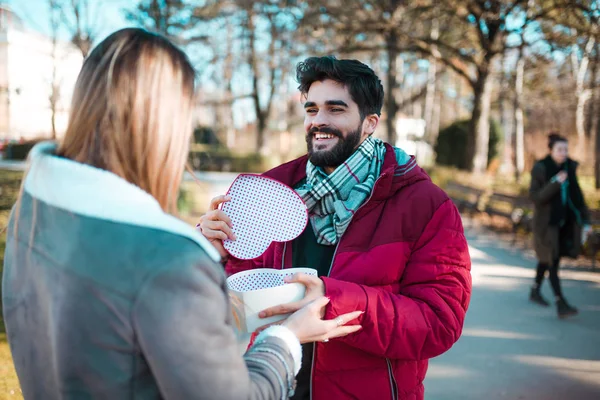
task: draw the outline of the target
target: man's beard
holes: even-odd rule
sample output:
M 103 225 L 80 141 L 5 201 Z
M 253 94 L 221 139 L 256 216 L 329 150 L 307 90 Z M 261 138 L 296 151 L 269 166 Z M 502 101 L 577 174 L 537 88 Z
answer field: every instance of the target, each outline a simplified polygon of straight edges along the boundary
M 362 131 L 362 122 L 357 129 L 348 133 L 344 139 L 342 132 L 336 129 L 325 127 L 318 128 L 314 127 L 310 129 L 306 136 L 307 147 L 309 159 L 312 164 L 319 167 L 337 167 L 347 160 L 354 152 L 358 147 L 360 143 Z M 314 137 L 315 132 L 331 134 L 338 138 L 338 142 L 329 150 L 315 150 L 315 145 L 318 146 L 318 141 Z

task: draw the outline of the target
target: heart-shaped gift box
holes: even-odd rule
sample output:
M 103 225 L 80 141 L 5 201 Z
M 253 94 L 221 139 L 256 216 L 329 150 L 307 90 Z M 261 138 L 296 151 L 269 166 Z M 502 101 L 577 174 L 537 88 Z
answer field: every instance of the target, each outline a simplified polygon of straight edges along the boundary
M 233 256 L 239 259 L 254 259 L 262 255 L 273 242 L 284 242 L 292 240 L 299 236 L 304 230 L 308 222 L 308 212 L 305 204 L 296 192 L 288 186 L 276 180 L 264 176 L 249 174 L 241 174 L 233 182 L 227 193 L 231 200 L 223 204 L 222 209 L 232 221 L 232 229 L 237 239 L 236 241 L 226 240 L 222 243 L 226 250 Z
M 317 270 L 309 268 L 294 268 L 279 270 L 268 268 L 260 268 L 237 273 L 227 278 L 227 285 L 232 296 L 232 303 L 239 329 L 243 332 L 252 333 L 259 327 L 285 319 L 288 315 L 278 315 L 263 319 L 258 317 L 258 313 L 264 309 L 278 305 L 301 300 L 305 294 L 305 286 L 300 283 L 285 283 L 283 279 L 286 276 L 301 272 L 310 275 L 317 276 Z

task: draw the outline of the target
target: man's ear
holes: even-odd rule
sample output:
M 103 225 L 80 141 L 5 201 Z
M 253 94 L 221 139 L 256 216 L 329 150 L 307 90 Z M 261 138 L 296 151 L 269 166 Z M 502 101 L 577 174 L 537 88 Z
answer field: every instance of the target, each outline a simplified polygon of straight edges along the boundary
M 371 114 L 366 116 L 363 122 L 363 131 L 370 136 L 374 133 L 378 125 L 380 118 L 377 114 Z

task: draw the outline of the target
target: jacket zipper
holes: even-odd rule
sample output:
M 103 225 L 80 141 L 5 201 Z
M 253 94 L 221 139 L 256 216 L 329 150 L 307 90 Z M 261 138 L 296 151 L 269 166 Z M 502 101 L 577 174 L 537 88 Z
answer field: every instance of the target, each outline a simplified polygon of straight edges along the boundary
M 392 397 L 392 400 L 398 400 L 398 388 L 397 383 L 393 374 L 393 369 L 391 363 L 391 362 L 387 357 L 386 359 L 388 370 L 390 381 L 390 385 Z
M 313 384 L 314 368 L 315 360 L 316 344 L 314 344 L 313 348 L 311 364 L 310 392 L 310 399 L 314 398 L 313 397 Z M 336 255 L 340 244 L 342 240 L 352 221 L 350 223 L 338 241 L 336 245 L 330 266 L 327 276 L 328 277 L 330 276 Z M 371 199 L 373 195 L 374 189 L 380 179 L 387 175 L 384 173 L 378 177 L 373 186 L 373 189 L 370 194 L 368 198 L 356 211 L 354 217 L 358 212 L 358 211 L 366 205 Z
M 281 268 L 282 270 L 285 269 L 285 256 L 287 244 L 285 241 L 282 256 L 282 261 Z

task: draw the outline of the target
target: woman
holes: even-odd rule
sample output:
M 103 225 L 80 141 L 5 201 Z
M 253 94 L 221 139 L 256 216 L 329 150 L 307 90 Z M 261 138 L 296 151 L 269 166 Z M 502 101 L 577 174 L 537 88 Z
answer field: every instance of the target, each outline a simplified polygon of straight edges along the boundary
M 535 282 L 530 293 L 530 301 L 545 306 L 551 305 L 541 295 L 540 288 L 547 270 L 555 297 L 558 316 L 562 318 L 578 314 L 578 310 L 567 303 L 562 292 L 558 272 L 561 257 L 577 257 L 581 248 L 582 226 L 584 235 L 590 232 L 588 211 L 576 175 L 577 163 L 568 157 L 568 144 L 567 139 L 555 133 L 550 133 L 549 138 L 549 155 L 535 164 L 531 173 L 530 197 L 534 203 L 534 245 L 538 261 Z
M 195 230 L 173 216 L 190 141 L 195 73 L 185 54 L 162 37 L 137 29 L 125 29 L 108 36 L 86 59 L 76 85 L 68 128 L 59 147 L 47 143 L 35 147 L 30 156 L 31 164 L 9 224 L 3 284 L 3 306 L 9 342 L 24 396 L 28 399 L 82 398 L 259 399 L 287 398 L 293 391 L 294 376 L 300 367 L 301 343 L 341 336 L 358 330 L 360 326 L 342 326 L 357 317 L 360 311 L 340 316 L 336 321 L 322 321 L 319 314 L 329 299 L 321 297 L 291 316 L 282 326 L 268 328 L 259 335 L 255 344 L 242 358 L 234 334 L 224 275 L 216 250 Z

